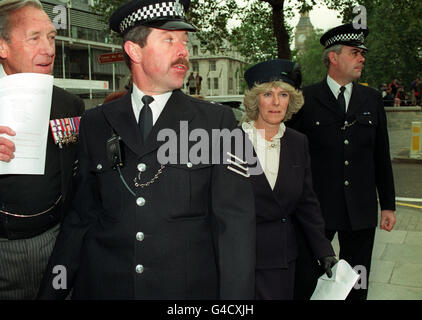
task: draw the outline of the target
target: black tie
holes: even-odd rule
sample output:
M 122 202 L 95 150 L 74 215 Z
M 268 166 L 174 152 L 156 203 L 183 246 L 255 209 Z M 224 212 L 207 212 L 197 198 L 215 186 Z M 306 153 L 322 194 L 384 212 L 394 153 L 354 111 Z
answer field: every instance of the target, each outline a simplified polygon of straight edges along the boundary
M 338 96 L 338 102 L 340 106 L 344 113 L 346 113 L 346 104 L 344 94 L 344 92 L 346 88 L 343 86 L 341 87 L 340 88 L 340 94 Z
M 142 97 L 142 101 L 144 104 L 140 112 L 138 124 L 141 132 L 141 137 L 143 142 L 145 142 L 146 141 L 151 130 L 153 125 L 152 111 L 149 105 L 154 99 L 151 96 L 145 95 Z

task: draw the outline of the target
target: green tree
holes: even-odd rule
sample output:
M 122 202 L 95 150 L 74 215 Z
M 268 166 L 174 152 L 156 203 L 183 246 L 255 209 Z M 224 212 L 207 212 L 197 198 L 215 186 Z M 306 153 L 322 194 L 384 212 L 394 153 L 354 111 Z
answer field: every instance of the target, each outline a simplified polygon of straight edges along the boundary
M 323 48 L 319 41 L 320 37 L 322 36 L 323 32 L 322 30 L 316 30 L 310 34 L 305 41 L 304 45 L 304 49 L 298 53 L 294 56 L 293 60 L 299 63 L 301 67 L 302 73 L 302 85 L 304 86 L 312 84 L 321 81 L 326 74 L 327 70 L 323 63 L 322 55 L 323 51 Z
M 244 17 L 240 26 L 232 29 L 228 40 L 234 45 L 239 53 L 246 58 L 249 63 L 254 64 L 261 61 L 278 58 L 276 38 L 273 36 L 272 17 L 271 11 L 269 5 L 265 5 L 260 1 L 252 1 L 249 7 L 244 9 Z
M 285 19 L 293 14 L 293 9 L 302 11 L 309 10 L 316 5 L 330 0 L 297 0 L 293 6 L 288 0 L 246 0 L 242 2 L 246 5 L 239 5 L 236 0 L 192 0 L 188 14 L 189 20 L 201 30 L 197 35 L 200 40 L 202 45 L 212 52 L 217 52 L 222 45 L 224 39 L 237 39 L 235 43 L 241 50 L 249 45 L 256 47 L 260 46 L 258 57 L 262 57 L 273 56 L 276 49 L 277 58 L 291 59 L 290 45 L 291 37 L 291 29 L 287 24 Z M 127 1 L 123 0 L 97 0 L 93 8 L 98 13 L 103 17 L 104 21 L 108 23 L 110 15 L 121 5 Z M 237 36 L 233 38 L 227 24 L 233 18 L 243 22 L 241 24 L 253 24 L 246 27 L 242 30 L 238 29 Z M 249 35 L 251 30 L 255 36 L 253 40 Z M 243 37 L 240 31 L 244 31 Z M 257 17 L 253 17 L 254 12 Z M 245 39 L 244 43 L 241 42 Z
M 422 1 L 418 0 L 393 0 L 389 1 L 379 0 L 327 0 L 329 6 L 333 6 L 342 9 L 343 22 L 352 22 L 358 14 L 352 10 L 357 5 L 361 5 L 365 8 L 367 15 L 367 23 L 370 33 L 367 39 L 366 43 L 369 49 L 362 78 L 362 81 L 367 82 L 373 87 L 377 87 L 383 83 L 388 83 L 397 78 L 409 89 L 410 82 L 419 74 L 421 74 L 422 56 Z

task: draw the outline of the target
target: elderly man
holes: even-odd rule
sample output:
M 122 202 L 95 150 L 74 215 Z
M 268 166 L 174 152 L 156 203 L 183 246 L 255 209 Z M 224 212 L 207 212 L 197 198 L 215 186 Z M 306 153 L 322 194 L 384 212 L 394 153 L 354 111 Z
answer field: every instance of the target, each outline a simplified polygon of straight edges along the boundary
M 367 49 L 364 44 L 364 39 L 369 34 L 369 29 L 355 29 L 352 24 L 345 24 L 327 31 L 321 38 L 320 42 L 325 47 L 324 62 L 328 69 L 328 76 L 321 82 L 304 88 L 305 105 L 290 125 L 307 135 L 309 140 L 314 188 L 318 196 L 325 221 L 327 238 L 332 239 L 337 231 L 340 247 L 340 258 L 345 260 L 362 273 L 361 283 L 349 295 L 348 299 L 366 299 L 374 238 L 378 215 L 377 198 L 378 193 L 381 210 L 380 229 L 391 231 L 395 223 L 395 195 L 385 111 L 380 93 L 376 90 L 355 83 L 361 76 Z M 302 279 L 297 279 L 297 289 L 301 292 L 301 285 L 308 286 Z M 307 269 L 309 264 L 300 257 L 298 263 Z
M 63 224 L 38 296 L 43 299 L 64 298 L 73 287 L 72 299 L 250 299 L 254 296 L 255 239 L 255 218 L 252 189 L 245 173 L 243 160 L 231 153 L 218 150 L 221 160 L 231 158 L 230 165 L 206 161 L 195 162 L 191 158 L 193 145 L 183 138 L 199 132 L 205 133 L 210 139 L 216 129 L 234 129 L 236 124 L 233 113 L 228 107 L 218 106 L 185 95 L 181 90 L 189 65 L 188 32 L 197 30 L 184 17 L 189 1 L 132 0 L 114 12 L 110 20 L 111 29 L 123 35 L 124 56 L 133 76 L 133 90 L 122 98 L 88 111 L 82 120 L 77 187 L 72 209 Z M 165 161 L 165 131 L 176 140 L 169 152 L 176 161 Z M 63 267 L 66 273 L 54 269 L 59 265 Z
M 0 299 L 31 299 L 35 297 L 57 235 L 60 221 L 66 210 L 68 203 L 72 170 L 76 156 L 76 144 L 60 141 L 52 135 L 50 128 L 45 127 L 48 132 L 45 168 L 44 175 L 0 175 Z M 26 72 L 48 74 L 52 73 L 55 55 L 55 39 L 56 31 L 47 14 L 43 11 L 41 3 L 36 0 L 6 0 L 0 2 L 0 77 Z M 52 102 L 50 116 L 51 121 L 77 121 L 84 110 L 84 105 L 81 99 L 57 87 L 53 87 Z M 6 136 L 15 136 L 15 131 L 0 122 L 0 157 L 1 161 L 9 162 L 14 160 L 15 144 Z M 61 132 L 62 137 L 68 135 L 77 136 L 77 129 L 73 126 L 74 132 Z

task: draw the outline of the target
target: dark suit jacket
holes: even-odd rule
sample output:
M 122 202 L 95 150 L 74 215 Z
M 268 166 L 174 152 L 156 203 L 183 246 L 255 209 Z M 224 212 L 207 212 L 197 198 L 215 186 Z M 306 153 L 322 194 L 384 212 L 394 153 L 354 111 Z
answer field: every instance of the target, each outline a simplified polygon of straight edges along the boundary
M 332 230 L 358 230 L 377 226 L 377 190 L 379 198 L 381 209 L 395 210 L 395 195 L 385 111 L 380 93 L 373 89 L 354 83 L 352 94 L 347 113 L 342 112 L 325 79 L 320 83 L 304 88 L 305 105 L 288 125 L 306 134 L 309 140 L 314 188 L 320 202 L 327 229 Z
M 48 132 L 46 156 L 46 166 L 44 175 L 4 175 L 0 177 L 0 205 L 7 207 L 11 206 L 11 212 L 25 212 L 31 213 L 43 210 L 52 205 L 47 199 L 54 201 L 60 194 L 62 195 L 61 206 L 58 211 L 51 212 L 30 220 L 24 220 L 31 223 L 25 224 L 22 218 L 6 217 L 2 216 L 2 222 L 0 226 L 11 239 L 32 236 L 39 234 L 50 228 L 60 220 L 65 213 L 68 203 L 67 199 L 71 188 L 72 169 L 76 160 L 77 144 L 75 143 L 64 145 L 62 149 L 55 145 L 50 128 L 48 128 Z M 58 87 L 54 86 L 52 96 L 52 102 L 50 114 L 50 119 L 57 119 L 81 116 L 84 110 L 84 104 L 82 100 L 76 96 Z M 13 199 L 6 194 L 13 194 Z M 22 199 L 20 202 L 16 199 Z
M 79 172 L 76 178 L 76 192 L 72 209 L 63 224 L 40 289 L 39 298 L 64 298 L 73 286 L 72 299 L 252 299 L 254 294 L 255 242 L 255 217 L 252 188 L 247 179 L 227 169 L 225 164 L 188 164 L 187 149 L 183 150 L 178 145 L 169 146 L 169 155 L 176 155 L 177 163 L 161 167 L 157 160 L 157 154 L 163 150 L 165 142 L 156 140 L 165 132 L 181 139 L 186 138 L 195 129 L 203 128 L 211 137 L 211 129 L 235 128 L 233 112 L 227 107 L 214 105 L 188 96 L 176 89 L 170 98 L 153 128 L 145 145 L 140 142 L 140 132 L 133 113 L 130 95 L 86 112 L 81 123 L 79 162 Z M 120 172 L 135 196 L 126 188 L 117 171 L 112 169 L 107 158 L 106 141 L 111 137 L 112 129 L 120 136 L 124 165 Z M 52 286 L 54 277 L 53 270 L 55 265 L 64 265 L 67 270 L 67 290 L 55 290 Z M 146 165 L 146 171 L 139 173 L 137 166 L 142 163 Z M 135 187 L 134 182 L 136 176 L 144 187 Z M 136 236 L 140 231 L 144 234 L 143 240 L 139 241 Z M 181 128 L 181 120 L 189 126 Z M 142 264 L 143 272 L 138 274 L 139 269 Z
M 300 226 L 299 232 L 303 232 L 305 236 L 309 241 L 316 257 L 335 256 L 334 252 L 329 241 L 325 238 L 324 229 L 324 223 L 316 196 L 312 188 L 312 179 L 310 169 L 310 162 L 307 139 L 304 135 L 294 130 L 287 128 L 281 140 L 281 148 L 278 175 L 273 191 L 264 173 L 251 176 L 255 199 L 255 207 L 257 219 L 257 269 L 280 268 L 287 268 L 289 262 L 297 258 L 298 254 L 296 242 L 296 223 Z
M 79 117 L 84 113 L 85 109 L 83 100 L 59 87 L 53 85 L 52 105 L 50 115 L 50 120 L 55 119 Z M 75 164 L 77 149 L 77 143 L 70 143 L 63 146 L 63 148 L 59 149 L 61 166 L 61 188 L 63 209 L 62 216 L 66 213 L 70 202 L 72 188 L 71 184 L 72 182 L 73 168 L 75 168 Z M 50 129 L 48 139 L 53 139 L 51 131 Z M 55 144 L 56 149 L 60 147 Z

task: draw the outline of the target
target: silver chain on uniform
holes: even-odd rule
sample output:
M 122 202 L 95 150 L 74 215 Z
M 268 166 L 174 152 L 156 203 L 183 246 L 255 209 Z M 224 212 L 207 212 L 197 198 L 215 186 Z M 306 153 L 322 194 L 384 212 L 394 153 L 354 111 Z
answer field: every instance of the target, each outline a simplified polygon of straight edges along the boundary
M 140 178 L 141 172 L 139 172 L 137 177 L 135 177 L 133 181 L 134 181 L 135 187 L 139 187 L 142 188 L 147 187 L 152 184 L 157 180 L 159 176 L 162 172 L 165 167 L 166 166 L 162 165 L 161 166 L 156 173 L 153 178 L 149 181 L 145 183 L 140 183 Z

